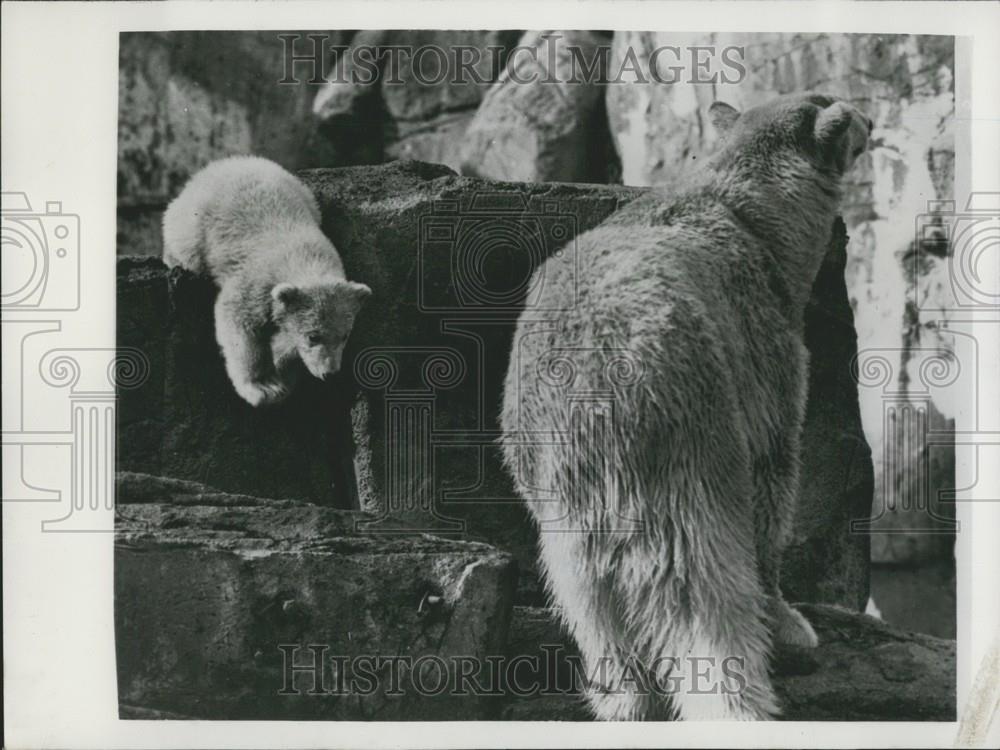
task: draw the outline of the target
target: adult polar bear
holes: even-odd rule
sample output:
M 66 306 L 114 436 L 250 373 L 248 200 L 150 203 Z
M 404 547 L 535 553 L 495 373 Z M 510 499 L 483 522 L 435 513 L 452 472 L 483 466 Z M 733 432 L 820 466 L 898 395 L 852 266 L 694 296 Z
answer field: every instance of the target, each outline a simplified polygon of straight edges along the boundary
M 815 647 L 817 639 L 809 623 L 783 600 L 778 583 L 779 561 L 791 527 L 797 497 L 799 448 L 807 385 L 807 357 L 802 331 L 804 310 L 837 214 L 842 177 L 866 147 L 872 123 L 852 106 L 822 95 L 783 97 L 742 114 L 718 102 L 709 113 L 724 136 L 723 146 L 677 189 L 647 195 L 577 239 L 577 276 L 564 264 L 547 264 L 536 272 L 544 290 L 519 320 L 506 382 L 502 418 L 504 458 L 540 527 L 541 562 L 548 588 L 583 653 L 588 675 L 602 674 L 604 683 L 588 690 L 588 701 L 600 719 L 767 719 L 779 711 L 767 669 L 772 641 Z M 611 393 L 606 440 L 569 405 L 571 393 Z M 613 360 L 626 351 L 634 367 L 630 379 L 615 378 Z M 553 353 L 558 353 L 560 372 L 545 372 Z M 621 526 L 622 517 L 637 519 L 638 527 Z

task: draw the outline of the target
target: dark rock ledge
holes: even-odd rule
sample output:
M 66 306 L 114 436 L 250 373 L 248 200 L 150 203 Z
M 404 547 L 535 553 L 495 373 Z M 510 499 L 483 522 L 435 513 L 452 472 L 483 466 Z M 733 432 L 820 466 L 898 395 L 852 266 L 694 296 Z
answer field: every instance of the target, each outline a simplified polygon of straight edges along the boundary
M 546 607 L 513 606 L 517 568 L 511 556 L 484 544 L 443 539 L 425 534 L 380 534 L 357 530 L 365 515 L 288 500 L 268 500 L 219 492 L 200 484 L 136 474 L 119 474 L 115 563 L 119 693 L 121 718 L 392 720 L 590 720 L 581 695 L 569 692 L 569 662 L 576 650 Z M 875 619 L 835 606 L 801 605 L 822 639 L 817 651 L 776 654 L 775 678 L 787 720 L 955 720 L 955 642 L 899 631 Z M 335 658 L 365 656 L 398 657 L 401 695 L 393 695 L 391 667 L 379 671 L 373 685 L 354 685 L 338 695 Z M 522 695 L 490 695 L 489 672 L 470 672 L 486 689 L 477 695 L 469 682 L 463 696 L 457 680 L 462 663 L 488 666 L 490 657 L 507 667 L 517 655 L 516 685 L 549 687 Z M 310 664 L 315 650 L 326 664 L 319 694 L 308 670 L 293 677 L 289 695 L 287 664 Z M 451 687 L 433 695 L 443 663 Z M 414 684 L 430 689 L 422 696 Z

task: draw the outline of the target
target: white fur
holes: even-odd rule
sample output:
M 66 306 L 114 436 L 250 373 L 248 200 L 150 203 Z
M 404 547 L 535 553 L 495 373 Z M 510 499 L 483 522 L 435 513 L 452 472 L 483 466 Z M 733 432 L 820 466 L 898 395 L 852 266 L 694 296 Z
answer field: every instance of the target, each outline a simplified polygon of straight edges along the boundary
M 785 97 L 741 116 L 729 107 L 714 107 L 716 126 L 727 130 L 726 143 L 686 184 L 640 199 L 574 241 L 577 263 L 545 263 L 531 283 L 544 290 L 520 317 L 507 374 L 502 415 L 504 459 L 539 526 L 541 568 L 549 591 L 590 668 L 610 659 L 613 685 L 633 658 L 651 671 L 662 658 L 679 659 L 670 672 L 678 687 L 670 696 L 634 689 L 589 692 L 586 697 L 600 719 L 765 719 L 779 712 L 767 665 L 772 642 L 810 648 L 818 642 L 810 624 L 781 597 L 778 578 L 782 550 L 788 542 L 798 491 L 798 459 L 806 393 L 808 353 L 802 341 L 802 317 L 817 270 L 827 250 L 838 205 L 841 177 L 866 142 L 868 121 L 855 109 L 822 96 Z M 721 691 L 722 663 L 738 658 L 744 685 L 736 692 Z M 698 692 L 698 670 L 688 658 L 705 659 L 707 682 L 719 690 Z
M 315 377 L 325 377 L 340 368 L 342 349 L 360 306 L 370 292 L 366 286 L 347 281 L 339 254 L 320 228 L 321 215 L 315 198 L 303 183 L 275 163 L 258 157 L 230 157 L 210 164 L 194 176 L 165 212 L 163 223 L 164 262 L 213 277 L 220 290 L 215 309 L 217 339 L 223 353 L 228 374 L 238 394 L 254 407 L 279 402 L 290 393 L 301 361 Z M 294 292 L 284 303 L 275 296 L 276 287 Z

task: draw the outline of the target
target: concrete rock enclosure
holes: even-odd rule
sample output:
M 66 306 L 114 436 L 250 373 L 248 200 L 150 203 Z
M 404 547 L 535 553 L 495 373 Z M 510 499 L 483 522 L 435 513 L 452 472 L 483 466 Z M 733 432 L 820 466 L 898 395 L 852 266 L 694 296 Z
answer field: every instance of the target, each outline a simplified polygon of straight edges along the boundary
M 201 484 L 120 472 L 115 571 L 118 686 L 123 717 L 144 718 L 142 710 L 199 718 L 254 719 L 449 720 L 495 718 L 500 711 L 497 696 L 441 697 L 435 689 L 458 657 L 479 665 L 505 650 L 517 569 L 510 556 L 486 545 L 414 535 L 377 535 L 358 533 L 357 514 L 293 501 L 271 501 L 216 491 Z M 349 690 L 361 659 L 369 659 L 370 683 Z
M 229 491 L 266 497 L 295 498 L 350 509 L 353 475 L 348 408 L 332 384 L 308 378 L 280 410 L 252 410 L 237 396 L 230 383 L 215 338 L 213 307 L 216 291 L 213 281 L 178 270 L 170 272 L 157 258 L 123 258 L 118 261 L 118 346 L 138 348 L 149 359 L 149 379 L 135 391 L 120 393 L 118 411 L 117 469 L 206 482 Z
M 159 255 L 159 215 L 189 175 L 212 159 L 235 153 L 257 153 L 291 168 L 336 167 L 408 158 L 444 164 L 464 174 L 507 180 L 667 184 L 714 146 L 718 136 L 703 114 L 715 98 L 745 109 L 779 94 L 812 91 L 837 95 L 860 105 L 875 122 L 873 148 L 853 171 L 843 211 L 851 241 L 844 272 L 862 352 L 861 373 L 886 371 L 886 378 L 863 379 L 860 395 L 866 438 L 875 451 L 876 488 L 871 537 L 873 562 L 900 564 L 953 558 L 954 506 L 945 499 L 954 486 L 954 414 L 973 397 L 966 377 L 946 388 L 928 373 L 948 370 L 953 360 L 969 361 L 968 342 L 946 324 L 963 305 L 948 278 L 954 251 L 943 239 L 917 240 L 913 228 L 919 216 L 943 229 L 949 210 L 928 213 L 928 201 L 955 199 L 955 140 L 966 119 L 957 118 L 953 37 L 873 34 L 754 34 L 506 30 L 316 31 L 126 33 L 121 40 L 118 191 L 119 253 Z M 447 75 L 428 83 L 414 67 L 414 56 L 402 55 L 394 77 L 384 66 L 375 78 L 352 83 L 352 55 L 330 56 L 313 71 L 310 35 L 354 51 L 364 47 L 465 48 L 479 55 L 474 77 L 462 83 Z M 723 72 L 726 80 L 699 83 L 690 67 L 678 74 L 671 54 L 658 56 L 663 85 L 648 79 L 649 63 L 662 47 L 738 49 L 744 77 L 732 67 L 701 71 L 697 78 Z M 519 75 L 536 73 L 547 82 L 511 86 L 508 61 Z M 293 82 L 285 84 L 287 42 L 305 60 L 293 66 Z M 535 70 L 524 48 L 539 51 Z M 310 84 L 315 71 L 332 83 Z
M 142 348 L 151 360 L 151 379 L 141 388 L 120 394 L 119 469 L 199 481 L 227 492 L 306 500 L 341 509 L 361 508 L 372 514 L 362 524 L 367 532 L 406 530 L 487 542 L 513 554 L 520 566 L 519 602 L 543 603 L 535 568 L 535 532 L 499 461 L 497 416 L 514 327 L 534 267 L 562 246 L 564 262 L 575 263 L 572 239 L 644 191 L 639 189 L 590 185 L 497 183 L 457 176 L 445 167 L 401 161 L 384 166 L 305 171 L 301 174 L 322 205 L 324 228 L 342 254 L 348 275 L 369 285 L 375 293 L 357 323 L 345 358 L 349 369 L 332 382 L 307 381 L 286 405 L 254 411 L 233 393 L 214 342 L 211 282 L 180 271 L 167 272 L 156 260 L 119 260 L 119 343 Z M 850 533 L 851 520 L 868 517 L 873 470 L 861 427 L 851 363 L 857 348 L 843 278 L 845 236 L 841 226 L 814 291 L 805 330 L 813 361 L 805 444 L 801 510 L 784 582 L 790 598 L 862 608 L 867 598 L 867 537 Z
M 381 75 L 372 77 L 359 68 L 359 61 L 346 54 L 335 61 L 327 83 L 316 92 L 313 113 L 326 140 L 352 160 L 336 164 L 379 162 L 389 159 L 408 158 L 455 166 L 459 163 L 462 138 L 497 73 L 505 64 L 510 51 L 518 42 L 521 32 L 506 30 L 427 30 L 361 30 L 350 38 L 351 49 L 403 46 L 413 49 L 462 47 L 481 51 L 490 49 L 493 54 L 481 55 L 465 81 L 448 75 L 430 85 L 427 76 L 434 63 L 428 62 L 426 55 L 416 60 L 410 55 L 403 55 L 391 63 L 384 56 L 375 61 Z
M 460 171 L 465 174 L 494 179 L 537 182 L 554 181 L 579 182 L 618 182 L 618 160 L 613 149 L 604 106 L 604 86 L 598 80 L 581 82 L 576 62 L 599 59 L 600 51 L 611 40 L 609 35 L 588 31 L 534 32 L 525 33 L 518 44 L 536 52 L 531 58 L 519 57 L 511 70 L 490 87 L 463 136 Z M 529 80 L 532 75 L 548 80 L 546 84 L 524 85 L 515 81 Z
M 863 616 L 872 559 L 875 599 L 889 621 L 922 630 L 910 616 L 892 616 L 879 595 L 879 564 L 951 558 L 951 507 L 937 493 L 954 485 L 951 415 L 973 389 L 949 380 L 947 361 L 975 362 L 948 325 L 950 248 L 939 232 L 925 242 L 912 235 L 929 198 L 954 198 L 955 85 L 951 37 L 817 34 L 684 34 L 584 31 L 366 31 L 125 33 L 121 37 L 118 192 L 118 343 L 148 357 L 149 379 L 118 394 L 116 617 L 121 712 L 127 717 L 378 719 L 467 718 L 584 719 L 579 695 L 501 702 L 439 697 L 277 695 L 283 680 L 279 643 L 326 644 L 331 655 L 474 656 L 540 654 L 540 644 L 573 644 L 555 623 L 536 574 L 536 532 L 499 461 L 497 414 L 514 328 L 534 268 L 562 247 L 561 263 L 575 262 L 572 240 L 656 184 L 666 185 L 718 143 L 703 111 L 717 98 L 745 109 L 778 94 L 810 90 L 847 97 L 875 120 L 874 148 L 858 163 L 808 309 L 805 332 L 811 364 L 799 517 L 782 576 L 788 598 L 803 603 L 823 642 L 813 656 L 776 654 L 775 676 L 788 719 L 952 719 L 954 712 L 954 643 L 908 634 Z M 160 264 L 160 217 L 188 177 L 214 158 L 253 152 L 299 172 L 323 205 L 324 229 L 342 252 L 349 275 L 375 290 L 348 345 L 345 371 L 328 383 L 305 379 L 288 403 L 255 411 L 234 395 L 212 329 L 212 281 Z M 288 34 L 300 56 L 311 50 L 308 33 L 332 46 L 469 48 L 484 53 L 474 70 L 480 82 L 423 81 L 410 56 L 370 81 L 351 81 L 351 56 L 327 57 L 326 84 L 310 83 L 311 61 L 295 63 L 296 81 L 284 81 Z M 682 78 L 661 86 L 630 79 L 662 45 L 741 47 L 747 76 L 707 86 Z M 579 81 L 583 68 L 606 52 L 608 72 Z M 507 62 L 520 75 L 538 72 L 547 82 L 510 85 Z M 924 590 L 903 597 L 932 605 Z M 941 231 L 948 215 L 926 219 Z M 536 69 L 523 50 L 538 51 Z

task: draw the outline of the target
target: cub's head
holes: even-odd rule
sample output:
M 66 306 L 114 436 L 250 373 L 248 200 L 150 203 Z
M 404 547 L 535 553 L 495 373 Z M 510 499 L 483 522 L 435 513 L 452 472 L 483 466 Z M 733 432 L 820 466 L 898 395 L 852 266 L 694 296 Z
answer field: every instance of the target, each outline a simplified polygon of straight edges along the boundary
M 819 170 L 835 177 L 842 176 L 866 149 L 873 125 L 871 120 L 850 104 L 826 95 L 812 94 L 798 94 L 781 97 L 741 113 L 730 105 L 718 101 L 709 108 L 710 119 L 724 137 L 724 145 L 719 157 L 734 156 L 762 164 L 780 164 L 783 156 L 793 161 L 803 157 Z
M 344 347 L 353 327 L 355 317 L 372 291 L 366 285 L 344 280 L 309 285 L 277 284 L 272 290 L 272 315 L 287 348 L 293 348 L 312 376 L 322 379 L 339 371 Z

